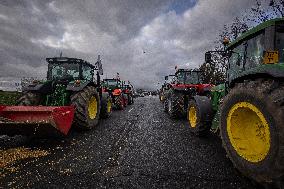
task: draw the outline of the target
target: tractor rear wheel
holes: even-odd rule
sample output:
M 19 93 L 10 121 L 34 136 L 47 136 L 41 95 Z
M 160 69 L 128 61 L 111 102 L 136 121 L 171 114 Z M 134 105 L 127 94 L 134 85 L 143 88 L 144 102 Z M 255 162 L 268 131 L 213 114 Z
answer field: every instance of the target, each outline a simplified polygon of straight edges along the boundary
M 168 103 L 167 99 L 164 99 L 163 104 L 164 112 L 168 112 Z
M 193 133 L 198 136 L 203 136 L 207 135 L 210 130 L 213 114 L 212 106 L 209 98 L 205 96 L 195 96 L 194 99 L 190 100 L 188 106 L 187 116 L 190 130 Z
M 133 96 L 129 94 L 127 95 L 128 101 L 128 105 L 130 105 L 134 103 Z
M 123 96 L 121 95 L 117 96 L 114 96 L 114 103 L 116 108 L 120 110 L 123 110 L 124 108 L 124 103 Z
M 184 98 L 182 93 L 175 92 L 173 89 L 172 91 L 170 91 L 167 99 L 168 111 L 170 117 L 175 118 L 181 117 L 185 115 L 184 106 Z
M 99 94 L 98 93 L 95 87 L 89 86 L 88 86 L 81 91 L 71 96 L 71 104 L 75 106 L 76 110 L 74 118 L 74 127 L 79 130 L 89 130 L 93 128 L 98 124 L 99 120 L 100 111 L 101 107 Z
M 40 105 L 41 99 L 40 95 L 35 93 L 29 92 L 26 93 L 18 99 L 17 105 L 28 106 L 33 106 Z
M 128 104 L 128 96 L 125 94 L 123 94 L 123 98 L 124 106 L 125 108 Z
M 220 119 L 221 125 L 220 132 L 224 148 L 235 167 L 241 171 L 242 173 L 258 182 L 275 186 L 280 186 L 284 178 L 284 95 L 284 83 L 269 79 L 260 79 L 255 81 L 251 81 L 239 84 L 234 87 L 225 98 L 221 110 L 221 115 Z
M 106 118 L 110 117 L 110 116 L 112 112 L 112 100 L 108 93 L 102 93 L 101 108 L 101 116 L 102 118 Z

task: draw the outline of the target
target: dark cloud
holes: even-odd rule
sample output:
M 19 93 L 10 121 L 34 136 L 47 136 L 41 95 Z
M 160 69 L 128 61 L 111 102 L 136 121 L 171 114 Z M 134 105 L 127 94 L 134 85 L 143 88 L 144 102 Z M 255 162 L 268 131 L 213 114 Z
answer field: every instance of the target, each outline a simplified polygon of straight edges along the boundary
M 110 76 L 114 76 L 118 71 L 123 79 L 132 81 L 139 87 L 156 87 L 157 83 L 162 81 L 165 75 L 174 71 L 174 65 L 195 67 L 203 63 L 203 53 L 212 47 L 220 29 L 252 4 L 245 0 L 234 1 L 226 0 L 202 0 L 197 2 L 194 7 L 189 7 L 175 12 L 174 0 L 89 0 L 81 1 L 69 0 L 44 0 L 1 0 L 0 5 L 0 69 L 0 77 L 45 76 L 46 68 L 45 57 L 58 56 L 61 50 L 65 56 L 80 57 L 94 63 L 98 54 L 102 54 L 104 71 Z

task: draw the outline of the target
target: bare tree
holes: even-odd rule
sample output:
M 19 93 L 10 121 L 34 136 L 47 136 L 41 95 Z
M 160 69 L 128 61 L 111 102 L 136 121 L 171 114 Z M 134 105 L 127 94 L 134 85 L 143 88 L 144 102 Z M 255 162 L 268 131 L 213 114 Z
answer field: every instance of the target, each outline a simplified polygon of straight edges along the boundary
M 227 59 L 222 55 L 224 54 L 217 53 L 213 53 L 212 56 L 212 61 L 209 63 L 211 64 L 207 63 L 202 64 L 200 68 L 199 68 L 203 73 L 204 82 L 209 82 L 214 84 L 222 82 L 226 81 L 225 80 L 226 73 L 227 67 Z M 234 41 L 237 37 L 248 29 L 248 25 L 241 19 L 237 17 L 233 20 L 233 21 L 231 25 L 224 25 L 223 29 L 220 33 L 216 41 L 215 42 L 215 46 L 214 51 L 222 51 L 226 48 L 223 44 L 223 42 L 224 38 L 228 38 Z

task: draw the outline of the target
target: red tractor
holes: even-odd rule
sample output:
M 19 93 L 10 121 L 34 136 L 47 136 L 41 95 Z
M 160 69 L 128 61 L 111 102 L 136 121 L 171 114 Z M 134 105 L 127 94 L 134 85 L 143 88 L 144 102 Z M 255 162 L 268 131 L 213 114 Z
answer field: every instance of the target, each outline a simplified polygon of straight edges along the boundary
M 180 117 L 184 117 L 186 114 L 188 106 L 189 98 L 190 100 L 192 96 L 197 95 L 204 96 L 208 96 L 210 95 L 210 91 L 213 85 L 211 84 L 203 84 L 202 81 L 202 73 L 200 70 L 192 69 L 178 69 L 176 72 L 172 82 L 168 85 L 167 93 L 165 93 L 164 108 L 166 113 L 167 111 L 171 117 L 175 118 Z

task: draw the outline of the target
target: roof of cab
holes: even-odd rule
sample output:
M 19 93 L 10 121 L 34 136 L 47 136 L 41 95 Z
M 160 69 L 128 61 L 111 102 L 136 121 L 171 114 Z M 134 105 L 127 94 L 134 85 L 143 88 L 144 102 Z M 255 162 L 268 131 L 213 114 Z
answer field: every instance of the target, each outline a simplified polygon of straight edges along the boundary
M 227 47 L 229 49 L 236 45 L 238 43 L 242 41 L 248 37 L 266 28 L 270 26 L 272 26 L 276 24 L 276 22 L 283 21 L 284 21 L 284 18 L 275 18 L 277 19 L 272 19 L 267 21 L 260 24 L 255 27 L 254 27 L 246 32 L 245 32 L 239 37 L 235 40 L 230 43 Z
M 63 63 L 67 62 L 72 63 L 81 63 L 91 67 L 94 69 L 98 68 L 92 64 L 91 63 L 86 61 L 82 59 L 75 58 L 63 57 L 54 57 L 52 58 L 46 58 L 46 61 L 49 63 Z

